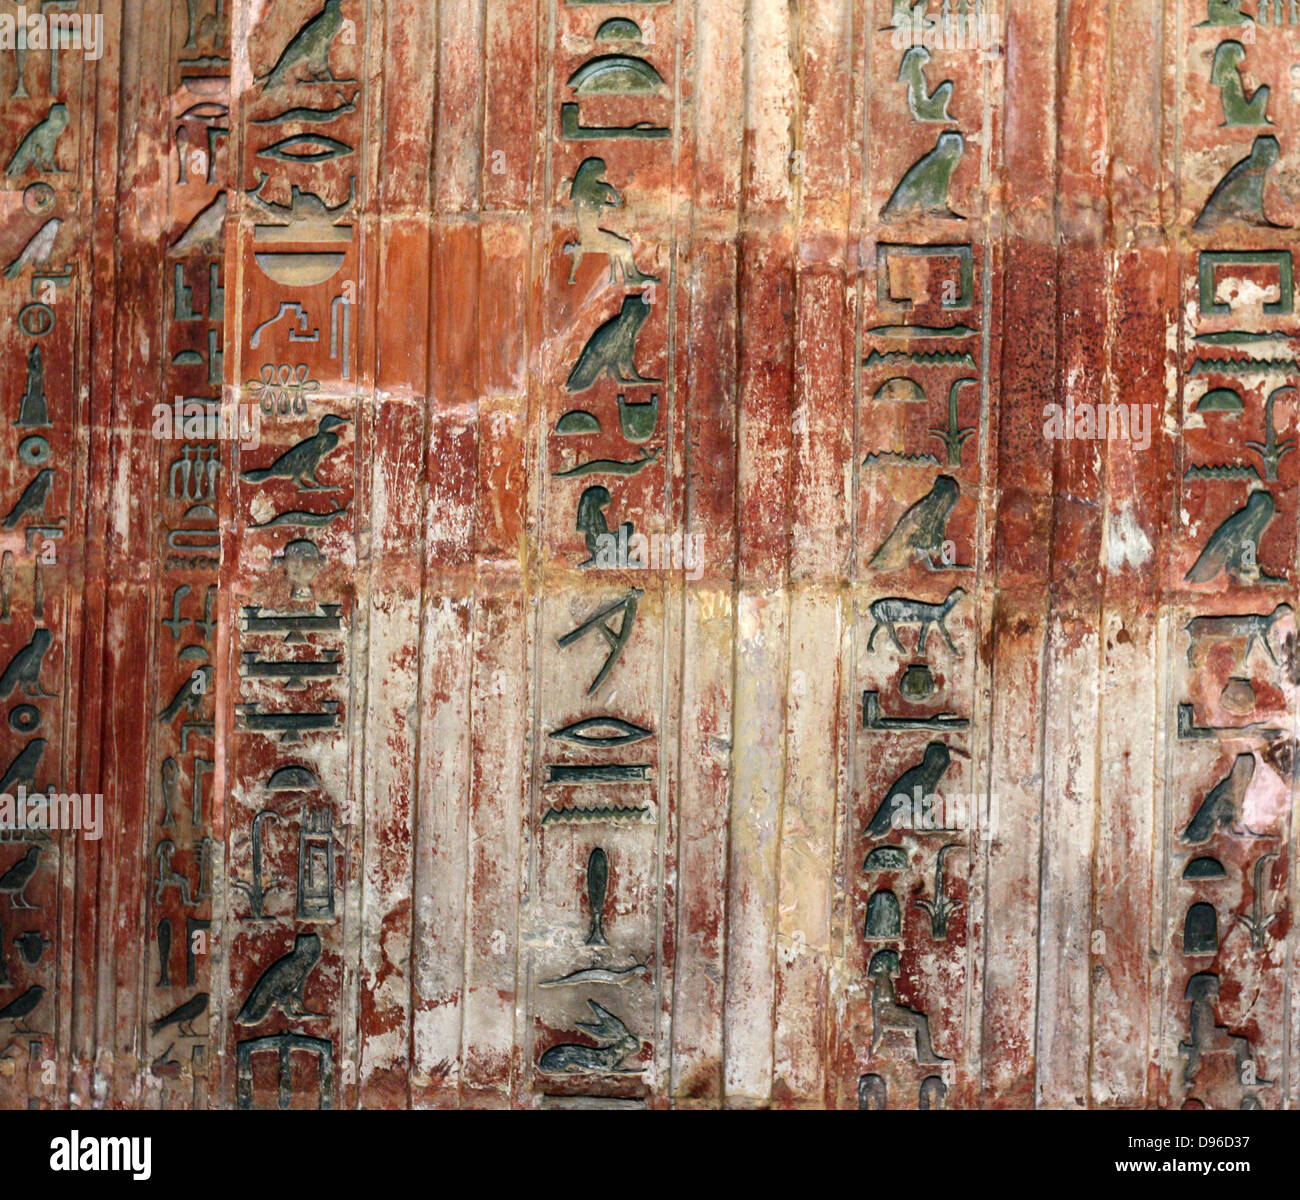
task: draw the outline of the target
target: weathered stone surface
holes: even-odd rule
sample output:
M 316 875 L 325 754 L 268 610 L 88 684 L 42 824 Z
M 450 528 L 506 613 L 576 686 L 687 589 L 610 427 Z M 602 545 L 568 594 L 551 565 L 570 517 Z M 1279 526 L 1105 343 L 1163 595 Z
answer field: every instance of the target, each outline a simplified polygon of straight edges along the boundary
M 5 43 L 0 2 L 0 198 L 6 231 L 0 301 L 8 469 L 0 515 L 0 791 L 88 796 L 53 829 L 4 830 L 0 846 L 0 1103 L 8 1107 L 539 1107 L 599 1103 L 660 1107 L 1294 1107 L 1292 845 L 1298 430 L 1296 25 L 1283 3 L 806 0 L 800 3 L 145 0 L 35 6 L 30 46 Z M 55 13 L 75 17 L 57 54 L 39 40 Z

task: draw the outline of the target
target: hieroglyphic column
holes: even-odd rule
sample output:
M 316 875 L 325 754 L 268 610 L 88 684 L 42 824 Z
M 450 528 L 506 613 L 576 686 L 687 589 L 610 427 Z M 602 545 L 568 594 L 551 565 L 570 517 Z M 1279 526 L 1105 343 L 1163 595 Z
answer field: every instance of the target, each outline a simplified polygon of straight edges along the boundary
M 141 1034 L 149 1088 L 157 1089 L 160 1107 L 200 1107 L 210 1103 L 211 932 L 214 879 L 220 862 L 213 824 L 213 788 L 218 742 L 214 705 L 221 535 L 217 524 L 223 476 L 231 467 L 230 443 L 239 437 L 238 414 L 221 408 L 226 316 L 226 223 L 230 177 L 230 29 L 224 3 L 173 3 L 163 29 L 162 143 L 169 151 L 155 183 L 166 218 L 156 251 L 160 370 L 150 432 L 157 444 L 152 570 L 154 586 L 152 706 L 143 873 L 146 892 L 144 918 L 149 968 Z
M 1291 659 L 1294 632 L 1297 508 L 1297 341 L 1295 259 L 1300 204 L 1287 182 L 1298 161 L 1290 106 L 1297 31 L 1293 7 L 1261 0 L 1253 20 L 1238 3 L 1186 1 L 1166 25 L 1177 80 L 1174 118 L 1181 152 L 1172 164 L 1181 300 L 1169 343 L 1177 349 L 1177 514 L 1166 566 L 1164 782 L 1155 837 L 1161 854 L 1151 943 L 1166 955 L 1158 1049 L 1160 1099 L 1176 1107 L 1278 1108 L 1293 1100 L 1286 1071 L 1290 997 L 1288 928 L 1295 699 Z
M 217 784 L 225 806 L 227 896 L 220 941 L 229 983 L 214 1015 L 223 1032 L 225 1101 L 244 1107 L 342 1104 L 355 1082 L 353 959 L 346 933 L 359 919 L 358 859 L 362 786 L 354 759 L 360 752 L 357 662 L 364 662 L 364 621 L 357 616 L 366 578 L 358 569 L 364 534 L 357 512 L 370 504 L 359 456 L 373 432 L 370 414 L 355 401 L 367 380 L 360 367 L 367 196 L 372 195 L 374 163 L 367 153 L 366 54 L 369 4 L 331 0 L 279 6 L 256 20 L 249 6 L 240 7 L 234 33 L 232 126 L 238 164 L 229 264 L 226 378 L 228 399 L 254 408 L 260 423 L 260 445 L 240 446 L 227 482 L 218 720 L 225 737 Z
M 979 1098 L 979 868 L 1000 828 L 997 804 L 988 802 L 986 665 L 978 651 L 992 608 L 989 469 L 990 425 L 997 411 L 999 346 L 995 188 L 1000 110 L 1002 15 L 987 4 L 953 2 L 924 18 L 908 5 L 878 4 L 865 32 L 866 86 L 856 411 L 855 609 L 851 660 L 857 688 L 849 735 L 850 794 L 842 852 L 849 901 L 842 913 L 846 980 L 838 1019 L 834 1104 L 867 1108 L 974 1106 Z
M 84 964 L 74 937 L 77 867 L 92 858 L 80 802 L 82 770 L 76 732 L 80 698 L 81 588 L 84 560 L 81 539 L 88 493 L 84 458 L 91 363 L 89 324 L 92 266 L 91 244 L 95 69 L 80 38 L 81 21 L 94 22 L 89 11 L 61 31 L 50 19 L 76 6 L 45 2 L 25 8 L 0 7 L 12 35 L 17 17 L 32 18 L 0 57 L 0 87 L 5 116 L 0 155 L 7 236 L 2 272 L 5 411 L 5 496 L 0 505 L 0 701 L 4 707 L 0 775 L 4 806 L 0 842 L 0 1022 L 7 1036 L 0 1059 L 0 1091 L 6 1107 L 23 1108 L 56 1102 L 85 1057 L 71 1061 L 74 955 Z M 53 795 L 77 797 L 75 810 Z M 104 29 L 100 18 L 98 44 L 102 56 Z
M 520 936 L 529 1092 L 561 1103 L 567 1098 L 645 1100 L 667 1090 L 671 921 L 665 875 L 674 803 L 673 777 L 663 750 L 677 727 L 669 702 L 674 623 L 669 610 L 681 606 L 681 579 L 696 561 L 681 532 L 678 364 L 680 309 L 675 208 L 683 118 L 678 64 L 682 16 L 678 2 L 621 6 L 552 0 L 544 145 L 545 220 L 538 231 L 535 336 L 540 481 L 534 547 L 539 604 L 533 662 L 532 786 L 527 828 L 528 900 Z

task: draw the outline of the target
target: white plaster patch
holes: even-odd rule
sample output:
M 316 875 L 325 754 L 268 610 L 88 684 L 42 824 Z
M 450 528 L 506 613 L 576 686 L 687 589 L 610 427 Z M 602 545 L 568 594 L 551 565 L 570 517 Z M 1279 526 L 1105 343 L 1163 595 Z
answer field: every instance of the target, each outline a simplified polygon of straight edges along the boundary
M 1109 523 L 1107 541 L 1107 565 L 1110 570 L 1118 570 L 1125 567 L 1140 568 L 1150 561 L 1153 551 L 1152 545 L 1133 514 L 1131 506 L 1126 503 L 1119 513 L 1112 515 Z

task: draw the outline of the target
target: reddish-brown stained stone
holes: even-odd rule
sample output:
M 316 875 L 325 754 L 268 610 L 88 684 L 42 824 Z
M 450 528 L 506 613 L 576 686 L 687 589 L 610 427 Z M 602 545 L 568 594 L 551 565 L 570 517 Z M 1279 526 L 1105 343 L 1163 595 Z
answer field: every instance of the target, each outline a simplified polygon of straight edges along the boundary
M 1141 0 L 1121 7 L 1006 0 L 981 44 L 904 46 L 891 1 L 465 4 L 422 0 L 126 1 L 102 7 L 104 56 L 0 53 L 1 378 L 10 415 L 0 535 L 0 669 L 19 663 L 0 729 L 5 786 L 103 796 L 103 836 L 0 837 L 0 1101 L 6 1107 L 277 1107 L 284 1077 L 293 1107 L 540 1107 L 621 1102 L 654 1107 L 1293 1107 L 1297 1100 L 1290 998 L 1296 616 L 1300 483 L 1294 275 L 1300 208 L 1291 120 L 1294 27 L 1207 24 L 1208 0 Z M 155 432 L 155 406 L 179 398 L 258 414 L 257 433 Z M 900 779 L 944 798 L 938 828 L 887 821 Z M 1118 436 L 1064 436 L 1109 404 L 1138 421 Z M 1229 174 L 1251 158 L 1263 198 Z M 669 560 L 638 565 L 636 534 Z

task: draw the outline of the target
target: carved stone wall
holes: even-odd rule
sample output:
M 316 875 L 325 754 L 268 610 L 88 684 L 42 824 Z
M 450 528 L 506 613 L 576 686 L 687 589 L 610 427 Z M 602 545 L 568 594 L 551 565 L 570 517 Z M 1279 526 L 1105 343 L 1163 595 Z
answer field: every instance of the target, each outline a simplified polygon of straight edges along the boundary
M 0 374 L 5 462 L 0 524 L 0 1103 L 7 1107 L 1295 1107 L 1299 1102 L 1292 823 L 1296 773 L 1300 186 L 1300 12 L 1293 0 L 709 0 L 32 0 L 0 3 Z

